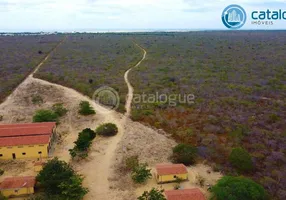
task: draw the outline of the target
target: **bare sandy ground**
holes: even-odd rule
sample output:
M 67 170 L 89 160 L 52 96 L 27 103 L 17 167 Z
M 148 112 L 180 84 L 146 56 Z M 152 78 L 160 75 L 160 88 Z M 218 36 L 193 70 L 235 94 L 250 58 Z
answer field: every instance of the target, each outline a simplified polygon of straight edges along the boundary
M 129 173 L 123 170 L 125 164 L 123 160 L 132 155 L 138 155 L 141 162 L 147 162 L 151 168 L 157 163 L 168 162 L 172 147 L 176 144 L 168 135 L 138 123 L 134 122 L 129 119 L 131 105 L 133 93 L 133 89 L 128 79 L 129 69 L 126 73 L 124 77 L 129 89 L 126 106 L 127 113 L 124 115 L 113 111 L 109 112 L 103 107 L 97 104 L 89 98 L 72 89 L 68 88 L 39 79 L 33 78 L 33 74 L 37 71 L 42 64 L 42 62 L 31 75 L 23 82 L 18 87 L 0 106 L 0 113 L 4 118 L 0 123 L 17 123 L 32 122 L 32 117 L 37 109 L 47 109 L 56 103 L 64 103 L 64 106 L 69 110 L 66 116 L 62 118 L 57 129 L 57 133 L 59 137 L 54 149 L 53 155 L 72 164 L 77 172 L 85 176 L 84 186 L 89 188 L 89 193 L 83 198 L 86 200 L 133 200 L 145 190 L 156 185 L 154 180 L 150 180 L 147 185 L 137 185 L 132 183 Z M 97 137 L 93 143 L 87 159 L 80 161 L 71 161 L 68 149 L 72 148 L 79 132 L 85 128 L 95 129 L 99 125 L 107 122 L 113 123 L 118 126 L 119 132 L 116 136 L 108 138 Z M 0 166 L 6 171 L 0 180 L 8 176 L 23 175 L 37 175 L 33 170 L 33 163 L 36 160 L 18 160 L 14 161 L 0 161 Z M 80 116 L 78 113 L 78 106 L 81 100 L 89 101 L 96 111 L 96 115 L 87 117 Z M 32 103 L 32 95 L 38 95 L 42 97 L 45 102 L 40 105 L 36 105 Z M 205 168 L 200 166 L 192 169 L 204 174 Z M 141 62 L 145 59 L 146 51 L 142 49 L 144 55 L 142 59 L 135 67 L 139 66 Z M 43 62 L 49 57 L 47 56 Z

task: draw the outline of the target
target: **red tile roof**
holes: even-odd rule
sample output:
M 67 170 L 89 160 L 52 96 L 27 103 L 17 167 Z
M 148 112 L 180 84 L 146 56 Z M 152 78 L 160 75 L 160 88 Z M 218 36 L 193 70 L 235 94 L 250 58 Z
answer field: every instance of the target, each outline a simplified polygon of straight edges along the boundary
M 4 179 L 4 180 L 0 185 L 0 190 L 11 189 L 16 189 L 25 188 L 34 187 L 34 186 L 36 182 L 35 177 L 31 176 L 26 176 L 28 177 L 12 177 Z
M 44 123 L 37 123 L 17 124 L 4 124 L 0 125 L 0 137 L 7 137 L 18 136 L 37 135 L 51 135 L 52 133 L 53 128 L 57 125 L 56 124 L 55 122 L 46 122 Z
M 206 199 L 203 194 L 198 188 L 193 188 L 195 189 L 191 189 L 175 190 L 165 191 L 165 194 L 167 198 L 167 200 L 206 200 Z
M 160 175 L 169 175 L 180 174 L 184 174 L 188 173 L 186 166 L 182 164 L 160 164 L 156 165 L 157 174 Z
M 4 137 L 0 138 L 0 147 L 11 146 L 26 145 L 43 144 L 48 144 L 50 140 L 50 135 L 40 135 L 36 136 L 30 136 L 12 137 Z

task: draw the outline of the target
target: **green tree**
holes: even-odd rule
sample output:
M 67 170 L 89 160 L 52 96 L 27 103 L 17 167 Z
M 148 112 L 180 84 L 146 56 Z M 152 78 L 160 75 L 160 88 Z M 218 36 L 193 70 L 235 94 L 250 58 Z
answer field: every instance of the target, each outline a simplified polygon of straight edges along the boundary
M 82 184 L 82 178 L 79 177 L 71 167 L 70 165 L 63 161 L 58 160 L 58 158 L 55 158 L 47 162 L 47 163 L 37 176 L 36 179 L 45 190 L 46 195 L 51 199 L 68 200 L 73 199 L 78 200 L 82 199 L 83 195 L 87 193 L 87 189 L 82 187 L 81 182 Z M 70 197 L 73 196 L 73 198 Z
M 191 145 L 187 144 L 179 144 L 173 148 L 173 156 L 172 156 L 175 162 L 180 163 L 182 163 L 186 165 L 194 164 L 197 156 L 197 149 Z
M 93 140 L 96 136 L 96 132 L 90 129 L 91 128 L 87 128 L 83 130 L 80 134 L 81 135 L 87 135 L 87 137 L 91 140 Z
M 247 172 L 252 171 L 254 167 L 251 157 L 248 152 L 244 149 L 240 148 L 234 148 L 231 153 L 229 157 L 229 160 L 232 165 L 233 166 L 240 172 Z
M 96 113 L 92 107 L 91 107 L 89 102 L 87 101 L 81 101 L 79 106 L 80 106 L 79 112 L 80 114 L 85 116 L 90 115 L 96 114 Z
M 245 200 L 266 200 L 267 198 L 267 194 L 263 187 L 250 179 L 242 177 L 237 177 L 225 176 L 218 181 L 217 184 L 212 187 L 211 190 L 212 195 L 211 200 Z
M 33 122 L 58 122 L 58 115 L 52 111 L 50 110 L 38 110 L 33 117 Z
M 62 195 L 68 200 L 80 200 L 88 193 L 88 189 L 82 187 L 82 184 L 83 178 L 78 175 L 74 175 L 68 180 L 67 180 L 59 185 L 62 191 Z
M 166 200 L 165 196 L 163 194 L 164 190 L 160 190 L 153 188 L 148 192 L 149 191 L 145 191 L 139 198 L 138 196 L 138 200 Z
M 139 183 L 143 183 L 145 182 L 152 177 L 151 170 L 151 169 L 146 168 L 148 167 L 147 163 L 143 163 L 145 164 L 139 164 L 138 167 L 137 167 L 132 170 L 132 174 L 131 175 L 134 182 Z
M 73 149 L 69 149 L 70 155 L 74 158 L 78 155 L 80 155 L 80 157 L 84 158 L 88 156 L 87 154 L 87 150 L 88 150 L 92 143 L 92 140 L 96 137 L 96 133 L 92 130 L 88 128 L 86 129 L 85 129 L 81 132 L 78 135 L 78 139 L 73 143 L 75 143 L 75 147 Z
M 68 111 L 67 109 L 63 107 L 63 103 L 57 103 L 53 105 L 52 108 L 52 109 L 54 112 L 56 114 L 60 117 L 65 116 Z
M 111 123 L 106 123 L 101 125 L 96 129 L 96 133 L 99 135 L 106 136 L 113 136 L 117 134 L 118 133 L 118 129 L 116 125 Z

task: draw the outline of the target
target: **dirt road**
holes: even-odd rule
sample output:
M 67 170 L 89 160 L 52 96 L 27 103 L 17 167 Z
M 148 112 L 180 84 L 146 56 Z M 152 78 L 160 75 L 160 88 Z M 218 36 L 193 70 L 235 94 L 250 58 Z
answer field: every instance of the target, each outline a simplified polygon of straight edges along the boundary
M 128 117 L 130 116 L 131 111 L 131 107 L 133 96 L 134 89 L 133 88 L 129 80 L 128 81 L 128 76 L 130 72 L 132 69 L 137 67 L 145 60 L 147 52 L 146 51 L 146 50 L 137 44 L 134 44 L 142 50 L 144 54 L 143 53 L 143 58 L 133 67 L 126 71 L 125 75 L 124 73 L 124 78 L 126 83 L 128 87 L 128 91 L 126 104 L 125 107 L 126 111 L 125 116 Z

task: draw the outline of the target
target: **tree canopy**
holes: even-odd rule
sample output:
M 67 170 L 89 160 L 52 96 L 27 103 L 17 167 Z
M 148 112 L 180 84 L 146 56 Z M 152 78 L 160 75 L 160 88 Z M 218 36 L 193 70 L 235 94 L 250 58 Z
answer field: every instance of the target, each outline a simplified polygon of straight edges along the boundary
M 267 198 L 267 194 L 263 187 L 250 179 L 243 177 L 239 177 L 225 176 L 218 181 L 216 185 L 215 185 L 211 188 L 212 196 L 211 200 L 262 200 L 266 200 Z
M 173 157 L 174 161 L 178 163 L 182 163 L 187 165 L 194 164 L 197 156 L 197 149 L 191 145 L 189 144 L 179 144 L 173 148 Z
M 36 178 L 40 184 L 45 190 L 46 195 L 51 199 L 55 199 L 70 200 L 70 199 L 77 200 L 81 200 L 88 191 L 86 188 L 82 187 L 82 183 L 83 179 L 80 175 L 76 174 L 74 170 L 72 169 L 70 165 L 63 161 L 58 160 L 58 158 L 55 158 L 47 162 Z
M 160 190 L 153 188 L 149 191 L 145 191 L 139 198 L 138 196 L 138 200 L 166 200 L 165 196 L 163 194 L 164 190 Z
M 248 152 L 244 149 L 240 148 L 234 148 L 231 153 L 229 157 L 229 160 L 233 167 L 234 166 L 238 171 L 243 172 L 247 172 L 252 171 L 254 167 L 251 157 Z

